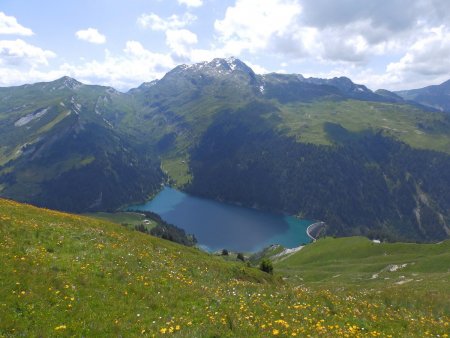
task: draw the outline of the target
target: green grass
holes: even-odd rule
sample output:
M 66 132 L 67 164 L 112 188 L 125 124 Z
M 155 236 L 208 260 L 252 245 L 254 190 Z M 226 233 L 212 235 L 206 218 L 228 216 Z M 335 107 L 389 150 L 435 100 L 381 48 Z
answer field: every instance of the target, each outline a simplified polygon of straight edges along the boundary
M 371 336 L 420 337 L 430 335 L 445 337 L 449 323 L 447 307 L 441 307 L 448 293 L 448 275 L 438 265 L 435 255 L 438 250 L 423 251 L 424 261 L 419 269 L 425 279 L 437 274 L 443 279 L 433 279 L 431 293 L 440 285 L 442 300 L 435 307 L 424 290 L 399 285 L 404 301 L 398 302 L 398 296 L 384 291 L 385 283 L 354 286 L 351 282 L 338 288 L 334 284 L 300 281 L 287 272 L 288 281 L 282 281 L 283 274 L 272 276 L 238 262 L 228 262 L 219 257 L 149 236 L 106 221 L 42 209 L 0 199 L 0 262 L 2 269 L 0 276 L 0 337 L 19 336 L 35 337 L 72 336 L 96 337 L 103 336 L 152 336 L 173 335 L 179 337 L 214 337 L 323 336 L 327 337 L 342 336 L 356 337 Z M 332 249 L 340 248 L 342 243 L 326 240 L 307 247 L 289 258 L 297 272 L 303 269 L 297 264 L 316 265 L 315 269 L 320 269 L 320 262 L 330 261 Z M 370 260 L 371 255 L 378 255 L 379 251 L 359 252 L 367 247 L 355 239 L 355 251 L 348 249 L 349 261 Z M 286 268 L 287 259 L 274 266 L 281 273 Z M 404 249 L 405 259 L 410 260 L 414 247 Z M 425 258 L 435 263 L 430 271 L 425 263 Z
M 142 224 L 146 218 L 144 214 L 133 212 L 116 212 L 112 213 L 104 212 L 98 212 L 94 213 L 87 213 L 83 215 L 96 218 L 118 224 L 122 225 L 126 225 L 132 227 Z M 152 220 L 148 220 L 150 223 L 149 228 L 156 226 L 156 222 Z
M 402 104 L 392 104 L 350 100 L 343 101 L 319 101 L 311 103 L 292 104 L 280 106 L 282 122 L 279 126 L 280 129 L 287 129 L 289 135 L 294 136 L 300 141 L 304 142 L 327 145 L 332 144 L 323 128 L 325 122 L 337 123 L 352 132 L 359 132 L 370 129 L 375 130 L 381 130 L 404 142 L 416 148 L 435 150 L 450 153 L 450 134 L 447 130 L 443 130 L 438 126 L 444 119 L 444 115 L 440 113 L 426 113 L 410 105 Z M 430 127 L 424 131 L 418 127 L 419 124 Z
M 334 270 L 349 274 L 360 272 L 370 278 L 372 274 L 378 272 L 388 264 L 408 264 L 407 268 L 403 269 L 402 272 L 421 273 L 441 273 L 450 277 L 450 240 L 435 244 L 393 243 L 375 243 L 364 237 L 349 237 L 336 239 L 330 238 L 322 239 L 306 247 L 294 254 L 282 260 L 277 263 L 278 268 L 293 271 L 309 271 L 328 270 L 331 264 Z
M 39 134 L 48 132 L 49 131 L 56 125 L 68 116 L 70 115 L 70 111 L 62 111 L 58 116 L 47 124 L 43 126 L 39 129 L 37 133 Z
M 45 181 L 50 180 L 54 177 L 74 169 L 78 169 L 91 163 L 95 160 L 95 156 L 88 156 L 84 157 L 77 154 L 73 154 L 69 157 L 65 158 L 61 161 L 43 166 L 45 165 L 37 165 L 31 164 L 21 171 L 17 171 L 17 176 L 19 180 L 25 183 L 36 183 Z
M 192 179 L 192 175 L 190 174 L 188 161 L 187 157 L 176 157 L 174 158 L 163 158 L 161 166 L 163 171 L 167 173 L 170 178 L 174 181 L 174 187 L 182 187 L 189 183 Z
M 275 268 L 294 283 L 300 282 L 315 287 L 326 287 L 332 289 L 356 290 L 373 288 L 391 302 L 402 303 L 407 302 L 412 306 L 419 308 L 428 306 L 444 313 L 450 313 L 450 240 L 436 244 L 388 243 L 376 244 L 364 237 L 352 237 L 335 239 L 330 238 L 322 239 L 283 259 L 278 260 L 275 264 Z

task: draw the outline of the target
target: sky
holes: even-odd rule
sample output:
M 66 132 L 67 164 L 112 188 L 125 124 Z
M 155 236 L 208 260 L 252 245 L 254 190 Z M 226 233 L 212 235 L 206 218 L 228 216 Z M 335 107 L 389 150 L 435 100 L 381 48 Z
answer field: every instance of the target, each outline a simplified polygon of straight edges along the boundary
M 208 61 L 218 57 L 237 57 L 249 65 L 258 74 L 273 72 L 302 74 L 307 77 L 331 78 L 337 76 L 345 76 L 374 90 L 381 88 L 392 90 L 411 89 L 444 82 L 450 78 L 450 0 L 125 0 L 0 0 L 0 87 L 53 80 L 68 75 L 84 83 L 106 85 L 124 91 L 160 77 L 177 65 Z

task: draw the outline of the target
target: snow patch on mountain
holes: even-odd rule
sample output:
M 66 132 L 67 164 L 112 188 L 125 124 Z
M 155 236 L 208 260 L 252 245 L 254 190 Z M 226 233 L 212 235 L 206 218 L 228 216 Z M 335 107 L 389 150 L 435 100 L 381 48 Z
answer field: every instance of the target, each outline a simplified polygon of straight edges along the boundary
M 66 76 L 61 79 L 62 81 L 62 83 L 59 89 L 63 89 L 66 88 L 75 90 L 83 86 L 83 84 L 72 78 Z
M 47 113 L 49 109 L 49 107 L 48 107 L 36 111 L 25 116 L 16 121 L 14 124 L 16 127 L 20 127 L 25 125 L 32 121 L 41 117 Z
M 221 58 L 216 58 L 209 62 L 206 61 L 194 64 L 188 65 L 184 64 L 179 66 L 174 69 L 175 72 L 182 72 L 186 71 L 193 72 L 204 72 L 205 74 L 218 76 L 232 74 L 237 71 L 244 72 L 250 74 L 254 73 L 251 68 L 244 63 L 238 59 L 234 57 L 230 57 L 225 59 Z

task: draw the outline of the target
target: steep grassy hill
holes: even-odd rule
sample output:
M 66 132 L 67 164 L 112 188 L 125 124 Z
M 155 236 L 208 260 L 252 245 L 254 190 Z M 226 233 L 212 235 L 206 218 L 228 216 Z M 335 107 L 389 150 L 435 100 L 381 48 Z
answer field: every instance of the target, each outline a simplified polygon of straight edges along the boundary
M 430 297 L 434 298 L 433 302 L 442 302 L 447 305 L 446 311 L 450 311 L 448 305 L 450 298 L 450 240 L 434 244 L 390 243 L 375 243 L 363 237 L 349 237 L 336 239 L 328 238 L 322 239 L 305 247 L 291 255 L 282 256 L 277 260 L 275 265 L 277 269 L 290 278 L 299 278 L 306 282 L 326 284 L 346 284 L 348 288 L 357 285 L 364 285 L 368 287 L 376 287 L 395 288 L 395 286 L 409 283 L 408 287 L 417 292 L 429 293 Z
M 333 336 L 364 337 L 383 336 L 387 337 L 436 336 L 445 337 L 449 327 L 448 274 L 448 249 L 446 254 L 437 249 L 423 250 L 419 246 L 422 267 L 417 269 L 426 283 L 433 282 L 429 291 L 420 287 L 416 281 L 394 284 L 390 280 L 384 283 L 381 277 L 377 285 L 363 279 L 360 283 L 336 284 L 306 281 L 290 277 L 285 281 L 239 263 L 228 262 L 195 249 L 174 244 L 101 220 L 41 209 L 1 199 L 0 204 L 0 262 L 2 269 L 0 276 L 0 336 L 10 337 L 17 336 L 151 336 L 206 337 L 219 336 L 242 337 L 281 336 Z M 297 261 L 303 252 L 309 253 L 304 261 L 314 259 L 316 265 L 329 261 L 330 251 L 341 246 L 341 242 L 326 240 L 310 246 L 276 266 L 281 272 L 286 266 L 288 259 L 295 259 L 291 266 L 301 274 Z M 357 257 L 366 259 L 377 253 L 360 244 L 358 238 L 345 243 L 356 248 L 348 259 L 357 264 Z M 392 255 L 400 255 L 397 264 L 417 259 L 405 258 L 399 245 L 397 249 L 387 250 Z M 349 276 L 362 269 L 346 269 L 344 264 L 338 264 L 336 268 Z M 425 268 L 426 261 L 435 261 L 442 260 L 440 267 Z

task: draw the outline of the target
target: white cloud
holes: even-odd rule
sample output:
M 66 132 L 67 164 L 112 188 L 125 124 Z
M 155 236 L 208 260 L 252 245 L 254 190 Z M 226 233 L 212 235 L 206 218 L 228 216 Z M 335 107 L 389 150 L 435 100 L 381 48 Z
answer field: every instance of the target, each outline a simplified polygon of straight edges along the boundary
M 254 63 L 250 62 L 246 60 L 243 62 L 248 66 L 257 74 L 266 74 L 270 72 L 265 68 L 264 67 Z
M 54 58 L 56 55 L 54 52 L 47 50 L 42 49 L 36 46 L 29 44 L 24 41 L 20 39 L 14 40 L 0 40 L 0 65 L 5 66 L 15 66 L 17 67 L 26 65 L 30 66 L 47 65 L 50 58 Z
M 99 61 L 97 60 L 88 61 L 78 65 L 65 64 L 60 68 L 64 74 L 71 76 L 85 83 L 109 85 L 119 89 L 125 90 L 139 85 L 143 82 L 151 81 L 162 76 L 176 65 L 169 54 L 155 53 L 148 50 L 138 41 L 128 41 L 121 55 L 114 55 L 106 50 L 104 60 Z
M 450 55 L 450 28 L 443 25 L 427 29 L 406 52 L 402 58 L 397 62 L 389 63 L 386 69 L 387 73 L 392 75 L 393 79 L 392 86 L 400 86 L 412 88 L 429 84 L 430 82 L 439 83 L 449 79 L 450 77 L 450 60 L 448 56 Z
M 400 53 L 414 42 L 417 33 L 423 30 L 424 26 L 436 20 L 438 16 L 436 9 L 443 4 L 446 0 L 411 0 L 406 7 L 403 0 L 390 0 L 381 4 L 379 0 L 369 0 L 363 1 L 353 0 L 339 1 L 317 0 L 300 0 L 303 7 L 303 12 L 293 26 L 292 32 L 307 27 L 316 29 L 315 43 L 319 48 L 310 49 L 310 53 L 305 55 L 310 58 L 315 57 L 319 60 L 330 62 L 346 62 L 352 64 L 366 65 L 374 56 Z M 298 54 L 300 58 L 305 56 Z
M 299 62 L 307 67 L 312 65 L 317 72 L 309 75 L 326 77 L 344 75 L 361 82 L 372 88 L 383 87 L 390 89 L 398 89 L 402 87 L 418 87 L 433 83 L 438 83 L 450 78 L 450 44 L 449 40 L 450 24 L 450 12 L 446 10 L 449 0 L 411 0 L 406 7 L 403 0 L 391 0 L 382 4 L 377 0 L 351 0 L 339 1 L 317 0 L 237 0 L 229 6 L 222 18 L 215 21 L 216 42 L 212 51 L 224 56 L 233 55 L 246 58 L 256 55 L 272 56 L 282 60 L 289 60 L 291 65 Z M 191 55 L 193 59 L 201 55 L 208 55 L 207 51 L 192 50 Z M 389 63 L 383 72 L 383 66 Z
M 59 70 L 47 71 L 40 71 L 34 68 L 26 69 L 10 68 L 0 67 L 0 86 L 11 86 L 20 84 L 41 82 L 42 81 L 51 81 L 61 77 L 65 75 L 63 71 Z
M 417 36 L 415 42 L 408 48 L 403 51 L 403 55 L 397 60 L 388 64 L 385 69 L 381 71 L 377 71 L 369 67 L 360 67 L 356 64 L 337 64 L 332 70 L 324 72 L 307 73 L 302 75 L 309 76 L 328 78 L 343 76 L 347 76 L 357 83 L 361 83 L 373 90 L 381 88 L 392 90 L 400 90 L 420 88 L 433 84 L 440 84 L 450 78 L 450 60 L 447 55 L 450 55 L 450 28 L 442 26 L 427 29 Z
M 293 24 L 285 34 L 281 35 L 274 35 L 269 39 L 267 50 L 272 53 L 278 54 L 288 59 L 300 59 L 312 56 L 318 57 L 323 54 L 323 46 L 319 37 L 320 33 L 315 27 L 303 27 Z
M 446 0 L 412 0 L 406 7 L 403 0 L 393 0 L 381 5 L 378 0 L 369 0 L 362 2 L 358 0 L 335 1 L 323 0 L 236 0 L 235 4 L 228 7 L 223 18 L 214 22 L 218 40 L 226 51 L 238 56 L 246 52 L 254 54 L 267 52 L 281 55 L 290 59 L 309 59 L 324 62 L 366 65 L 375 56 L 390 53 L 400 53 L 415 42 L 415 37 L 428 25 L 433 22 L 444 22 L 450 20 L 450 15 L 444 13 Z
M 208 49 L 195 48 L 190 51 L 189 57 L 189 61 L 192 62 L 197 62 L 210 61 L 215 58 L 222 58 L 227 57 L 233 55 L 225 53 L 223 50 L 219 49 L 212 49 L 214 48 Z
M 138 86 L 142 83 L 159 78 L 177 65 L 173 60 L 170 54 L 156 53 L 146 49 L 139 41 L 128 41 L 121 53 L 113 54 L 106 49 L 104 59 L 83 61 L 79 64 L 65 63 L 49 71 L 38 67 L 48 64 L 48 59 L 56 56 L 53 52 L 44 50 L 38 47 L 27 44 L 21 40 L 15 41 L 0 41 L 0 86 L 8 86 L 26 83 L 34 83 L 40 81 L 51 81 L 66 75 L 73 77 L 87 84 L 94 84 L 109 85 L 120 90 L 125 90 Z
M 77 31 L 75 34 L 78 39 L 86 41 L 91 43 L 98 44 L 104 44 L 106 41 L 106 37 L 102 34 L 96 29 L 94 28 L 87 28 L 89 29 L 81 30 Z
M 143 13 L 137 20 L 137 23 L 143 28 L 149 28 L 155 31 L 165 31 L 171 29 L 180 29 L 185 27 L 195 21 L 197 18 L 193 15 L 189 13 L 184 14 L 183 16 L 173 15 L 165 19 L 161 18 L 161 17 L 154 13 L 147 14 Z
M 183 4 L 187 6 L 188 7 L 199 7 L 203 5 L 203 1 L 201 0 L 178 0 L 178 2 L 180 5 Z
M 363 4 L 355 0 L 349 0 L 343 3 L 318 0 L 237 0 L 235 5 L 227 8 L 224 18 L 215 22 L 215 28 L 218 39 L 223 44 L 225 49 L 235 55 L 239 55 L 247 51 L 254 54 L 268 52 L 296 59 L 308 58 L 323 61 L 357 63 L 362 64 L 368 60 L 371 56 L 399 50 L 399 45 L 407 45 L 409 41 L 407 32 L 408 24 L 408 19 L 400 19 L 387 14 L 401 7 L 399 0 L 392 0 L 388 6 L 380 6 L 379 2 L 371 0 Z M 411 11 L 416 6 L 410 6 L 402 12 L 408 18 L 412 16 Z
M 197 35 L 190 31 L 185 29 L 180 29 L 178 30 L 170 30 L 166 31 L 166 44 L 177 56 L 182 57 L 187 57 L 189 54 L 189 46 L 197 44 L 198 40 Z
M 20 35 L 25 36 L 30 36 L 34 34 L 32 30 L 23 26 L 18 23 L 16 18 L 12 16 L 7 16 L 4 12 L 0 12 L 0 34 Z
M 258 73 L 265 73 L 269 71 L 298 72 L 310 71 L 309 76 L 322 77 L 346 76 L 373 89 L 383 87 L 391 90 L 423 86 L 444 81 L 450 77 L 450 11 L 447 11 L 448 0 L 411 0 L 406 7 L 404 0 L 379 1 L 375 0 L 344 0 L 340 1 L 320 0 L 230 0 L 231 4 L 215 20 L 210 32 L 203 26 L 211 20 L 202 20 L 202 31 L 196 31 L 189 26 L 198 18 L 189 13 L 166 16 L 160 16 L 154 13 L 142 14 L 137 20 L 137 26 L 165 35 L 166 48 L 150 51 L 137 41 L 128 41 L 121 53 L 106 53 L 104 58 L 73 63 L 52 67 L 54 74 L 70 75 L 88 83 L 108 84 L 123 89 L 160 77 L 177 64 L 205 61 L 218 57 L 234 56 L 249 60 L 248 64 Z M 0 83 L 11 83 L 13 75 L 17 79 L 16 83 L 28 79 L 32 81 L 47 78 L 43 70 L 56 55 L 52 52 L 29 44 L 21 40 L 11 41 L 0 41 Z M 32 35 L 31 29 L 21 26 L 16 19 L 0 12 L 0 34 L 13 34 Z M 178 0 L 178 4 L 189 7 L 209 4 L 205 1 L 193 0 Z M 101 42 L 95 35 L 103 36 L 91 27 L 94 32 L 85 40 Z M 212 11 L 206 15 L 218 15 Z
M 49 65 L 49 60 L 56 57 L 55 53 L 27 43 L 20 39 L 15 40 L 0 40 L 0 86 L 8 86 L 26 83 L 33 83 L 39 81 L 45 81 L 54 79 L 63 75 L 57 71 L 44 71 L 39 69 L 39 67 Z
M 191 60 L 193 51 L 191 46 L 198 43 L 198 38 L 196 34 L 184 28 L 189 25 L 197 19 L 194 15 L 187 13 L 181 16 L 177 15 L 172 15 L 164 19 L 154 13 L 142 14 L 137 21 L 140 26 L 144 28 L 149 28 L 154 31 L 160 31 L 165 32 L 167 47 L 171 50 L 173 58 L 179 62 L 186 62 Z
M 267 48 L 270 40 L 273 36 L 282 36 L 289 28 L 292 24 L 294 20 L 301 12 L 301 7 L 295 0 L 237 0 L 235 5 L 227 9 L 223 20 L 216 20 L 214 26 L 220 41 L 224 44 L 224 48 L 228 50 L 234 55 L 238 55 L 247 50 L 254 53 L 258 52 Z

